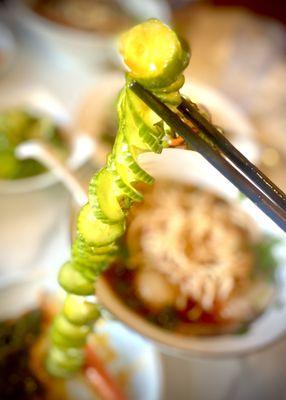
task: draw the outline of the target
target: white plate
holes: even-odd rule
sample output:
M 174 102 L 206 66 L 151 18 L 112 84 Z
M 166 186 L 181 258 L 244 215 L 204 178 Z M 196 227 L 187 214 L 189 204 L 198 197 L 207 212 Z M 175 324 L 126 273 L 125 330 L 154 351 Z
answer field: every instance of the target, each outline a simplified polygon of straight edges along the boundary
M 126 371 L 128 375 L 128 383 L 127 394 L 129 400 L 160 400 L 163 382 L 160 357 L 155 347 L 150 343 L 137 334 L 132 332 L 120 323 L 115 321 L 103 321 L 97 328 L 99 334 L 103 334 L 108 338 L 108 343 L 118 356 L 107 366 L 111 373 L 119 371 Z M 44 290 L 52 291 L 53 294 L 56 284 L 55 279 L 49 286 L 48 277 L 38 271 L 1 289 L 0 294 L 0 319 L 15 318 L 30 309 L 37 306 L 39 297 Z M 75 379 L 67 382 L 68 400 L 95 400 L 97 396 L 79 379 Z

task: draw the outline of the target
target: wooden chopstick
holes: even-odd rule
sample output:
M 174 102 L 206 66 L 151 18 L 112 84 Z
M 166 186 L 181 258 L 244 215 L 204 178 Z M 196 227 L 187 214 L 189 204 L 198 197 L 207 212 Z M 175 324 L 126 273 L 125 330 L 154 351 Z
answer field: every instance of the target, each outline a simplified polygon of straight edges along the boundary
M 232 183 L 246 196 L 251 200 L 270 218 L 283 230 L 286 232 L 286 209 L 280 206 L 275 200 L 277 196 L 276 192 L 271 188 L 275 186 L 270 180 L 268 181 L 273 185 L 269 187 L 268 196 L 261 190 L 259 185 L 255 185 L 251 180 L 251 176 L 248 176 L 247 172 L 241 171 L 233 166 L 223 155 L 223 151 L 220 148 L 219 143 L 211 142 L 202 134 L 195 133 L 188 124 L 184 122 L 181 116 L 171 110 L 155 96 L 135 81 L 131 81 L 129 85 L 130 89 L 155 112 L 173 129 L 181 136 L 185 139 L 186 143 L 194 150 L 198 152 L 224 176 Z

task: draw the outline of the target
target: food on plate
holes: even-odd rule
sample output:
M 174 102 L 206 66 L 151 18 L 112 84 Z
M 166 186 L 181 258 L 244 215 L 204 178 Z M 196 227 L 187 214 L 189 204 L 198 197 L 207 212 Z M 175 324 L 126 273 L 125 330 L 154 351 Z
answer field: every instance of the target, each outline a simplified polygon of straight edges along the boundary
M 49 298 L 43 302 L 40 308 L 29 311 L 17 318 L 0 322 L 0 399 L 5 400 L 62 400 L 71 398 L 69 386 L 64 384 L 62 380 L 52 378 L 43 367 L 43 361 L 47 346 L 47 336 L 52 318 L 56 311 L 58 306 L 54 299 Z M 118 356 L 110 345 L 107 337 L 93 334 L 85 350 L 87 355 L 85 367 L 72 383 L 73 390 L 81 390 L 81 395 L 96 399 L 124 400 L 123 388 L 128 385 L 128 375 L 124 368 L 119 368 L 114 377 L 108 370 L 107 365 L 115 360 Z M 61 358 L 62 364 L 67 362 Z
M 144 201 L 133 206 L 127 220 L 127 226 L 124 240 L 125 250 L 104 274 L 108 282 L 124 303 L 145 318 L 161 327 L 185 334 L 212 334 L 238 330 L 259 315 L 271 301 L 274 289 L 273 280 L 277 263 L 272 253 L 275 242 L 271 243 L 268 238 L 261 235 L 252 219 L 236 205 L 207 190 L 170 181 L 157 181 L 153 186 L 144 188 Z
M 97 278 L 115 258 L 118 250 L 118 239 L 124 234 L 126 215 L 132 204 L 142 200 L 142 193 L 136 188 L 137 182 L 153 183 L 154 179 L 138 165 L 136 160 L 139 154 L 150 151 L 160 153 L 163 148 L 163 139 L 170 131 L 156 114 L 143 103 L 129 88 L 128 83 L 134 77 L 146 87 L 153 91 L 165 102 L 170 105 L 177 105 L 180 101 L 179 89 L 185 83 L 182 73 L 189 61 L 189 53 L 185 45 L 170 28 L 157 20 L 152 19 L 134 27 L 122 36 L 120 47 L 124 60 L 130 71 L 126 78 L 126 83 L 120 94 L 117 106 L 119 127 L 115 142 L 106 164 L 91 180 L 88 195 L 89 201 L 81 210 L 78 216 L 76 237 L 72 246 L 71 257 L 62 267 L 59 273 L 59 284 L 68 292 L 63 309 L 54 322 L 51 337 L 51 345 L 46 363 L 48 371 L 55 376 L 66 377 L 76 372 L 84 363 L 83 349 L 90 331 L 90 326 L 99 316 L 98 306 L 89 298 L 94 292 L 94 286 Z M 69 306 L 76 301 L 76 305 Z M 60 362 L 64 359 L 65 363 Z
M 16 157 L 15 152 L 16 147 L 21 143 L 28 140 L 39 139 L 50 143 L 59 154 L 63 157 L 67 156 L 68 145 L 64 133 L 60 127 L 48 116 L 39 115 L 31 111 L 24 108 L 9 108 L 0 112 L 0 179 L 17 179 L 29 177 L 43 173 L 45 169 L 41 164 L 34 160 L 30 159 L 24 160 L 20 160 Z
M 132 18 L 127 13 L 123 6 L 118 2 L 114 0 L 37 0 L 32 3 L 32 9 L 41 16 L 59 24 L 72 28 L 92 32 L 98 32 L 106 34 L 115 33 L 119 32 L 128 28 L 132 22 Z

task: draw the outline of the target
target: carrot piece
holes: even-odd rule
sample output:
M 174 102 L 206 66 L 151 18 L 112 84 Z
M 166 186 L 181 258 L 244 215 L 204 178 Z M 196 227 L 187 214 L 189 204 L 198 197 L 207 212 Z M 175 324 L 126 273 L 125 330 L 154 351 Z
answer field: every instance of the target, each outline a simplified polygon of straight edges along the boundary
M 84 368 L 84 373 L 88 381 L 102 399 L 103 400 L 127 400 L 126 396 L 122 393 L 121 389 L 111 376 L 100 359 L 95 353 L 90 344 L 86 346 L 86 364 Z
M 184 138 L 180 137 L 176 137 L 178 138 L 175 138 L 171 140 L 170 139 L 170 143 L 169 146 L 172 147 L 176 147 L 181 145 L 184 144 Z

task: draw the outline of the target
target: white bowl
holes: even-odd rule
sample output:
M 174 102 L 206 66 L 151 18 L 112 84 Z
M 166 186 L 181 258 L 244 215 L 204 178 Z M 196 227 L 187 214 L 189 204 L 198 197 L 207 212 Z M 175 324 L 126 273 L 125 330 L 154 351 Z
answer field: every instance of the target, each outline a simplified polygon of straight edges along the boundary
M 276 236 L 281 239 L 281 244 L 276 251 L 280 261 L 280 265 L 277 276 L 278 280 L 277 289 L 274 300 L 264 313 L 251 324 L 249 330 L 244 334 L 239 335 L 231 334 L 209 337 L 197 337 L 177 334 L 157 327 L 141 317 L 125 305 L 122 301 L 113 291 L 104 277 L 98 279 L 97 295 L 104 306 L 117 318 L 128 326 L 159 345 L 163 350 L 187 357 L 194 356 L 218 356 L 223 357 L 246 354 L 259 350 L 281 338 L 286 332 L 286 275 L 285 271 L 286 259 L 285 255 L 286 239 L 285 234 L 252 203 L 248 200 L 239 201 L 238 190 L 215 169 L 202 158 L 199 154 L 178 149 L 165 149 L 161 155 L 146 153 L 140 156 L 140 165 L 156 178 L 164 178 L 208 188 L 234 203 L 241 202 L 241 206 L 257 223 L 260 230 L 264 233 Z
M 37 113 L 51 116 L 58 125 L 62 127 L 67 134 L 67 140 L 69 143 L 71 151 L 66 163 L 72 170 L 76 170 L 86 163 L 93 153 L 93 144 L 91 139 L 83 134 L 73 131 L 69 114 L 63 105 L 50 93 L 45 89 L 38 87 L 24 87 L 19 89 L 12 89 L 6 93 L 0 94 L 0 111 L 10 107 L 24 107 Z M 22 193 L 42 189 L 58 182 L 58 178 L 50 172 L 46 172 L 35 176 L 14 180 L 8 180 L 0 179 L 0 193 L 4 194 L 13 193 Z
M 67 56 L 67 60 L 83 63 L 90 66 L 101 63 L 104 61 L 111 61 L 120 62 L 116 41 L 117 35 L 113 34 L 106 34 L 87 32 L 77 29 L 70 28 L 43 17 L 36 13 L 28 4 L 33 2 L 33 0 L 16 0 L 11 0 L 11 10 L 16 18 L 23 26 L 36 35 L 52 49 L 57 51 L 58 55 Z M 167 22 L 170 18 L 169 6 L 162 0 L 148 0 L 143 2 L 139 0 L 122 0 L 118 1 L 134 16 L 134 21 L 143 20 L 154 16 Z

